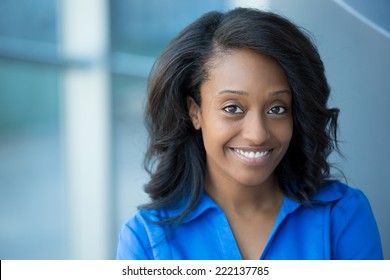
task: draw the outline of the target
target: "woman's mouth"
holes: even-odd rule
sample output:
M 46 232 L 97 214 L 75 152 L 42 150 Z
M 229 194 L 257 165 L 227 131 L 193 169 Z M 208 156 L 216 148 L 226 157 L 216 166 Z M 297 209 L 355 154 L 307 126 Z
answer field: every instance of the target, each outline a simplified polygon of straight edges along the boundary
M 246 164 L 253 165 L 263 165 L 267 163 L 270 158 L 270 154 L 274 150 L 269 148 L 267 149 L 248 149 L 232 148 L 233 153 L 243 162 Z
M 240 154 L 240 155 L 244 156 L 249 159 L 260 158 L 261 158 L 267 155 L 270 151 L 271 150 L 255 151 L 247 151 L 239 149 L 234 149 L 235 152 Z

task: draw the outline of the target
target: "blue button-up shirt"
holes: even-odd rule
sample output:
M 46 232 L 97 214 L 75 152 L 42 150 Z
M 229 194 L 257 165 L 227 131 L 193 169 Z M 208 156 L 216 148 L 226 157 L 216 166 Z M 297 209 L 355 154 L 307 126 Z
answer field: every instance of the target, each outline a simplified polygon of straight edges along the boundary
M 314 204 L 310 207 L 302 205 L 286 196 L 283 203 L 260 259 L 383 259 L 382 247 L 376 222 L 369 203 L 365 195 L 360 191 L 347 186 L 336 181 L 330 186 L 321 190 L 313 199 L 332 203 L 324 204 Z M 117 259 L 146 259 L 165 260 L 170 259 L 237 260 L 242 258 L 227 218 L 224 212 L 205 192 L 197 207 L 186 217 L 182 223 L 173 229 L 166 225 L 153 223 L 163 218 L 176 216 L 182 209 L 159 211 L 155 212 L 151 210 L 141 210 L 123 226 L 120 233 L 117 251 Z

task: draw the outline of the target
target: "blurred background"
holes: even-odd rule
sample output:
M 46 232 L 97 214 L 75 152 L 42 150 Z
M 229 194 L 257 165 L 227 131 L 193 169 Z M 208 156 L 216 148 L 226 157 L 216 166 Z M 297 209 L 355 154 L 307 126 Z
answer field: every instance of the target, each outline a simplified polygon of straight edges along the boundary
M 390 192 L 387 165 L 390 159 L 390 148 L 388 142 L 390 135 L 390 82 L 390 2 L 385 0 L 322 0 L 270 1 L 218 0 L 207 1 L 159 0 L 0 0 L 0 259 L 111 259 L 115 257 L 117 237 L 121 225 L 136 212 L 136 206 L 147 201 L 142 188 L 148 179 L 142 164 L 147 137 L 142 118 L 147 78 L 154 60 L 175 34 L 203 13 L 212 10 L 224 11 L 239 6 L 260 8 L 280 13 L 311 32 L 314 37 L 325 64 L 333 96 L 330 104 L 340 108 L 340 140 L 344 158 L 333 154 L 331 160 L 344 171 L 349 184 L 363 190 L 369 198 L 379 226 L 386 260 L 390 258 Z

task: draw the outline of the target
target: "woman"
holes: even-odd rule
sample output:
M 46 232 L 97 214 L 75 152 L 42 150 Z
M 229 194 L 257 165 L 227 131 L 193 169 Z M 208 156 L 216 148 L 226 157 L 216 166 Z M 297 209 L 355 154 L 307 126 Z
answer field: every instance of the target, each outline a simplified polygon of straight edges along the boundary
M 184 29 L 168 46 L 157 61 L 149 82 L 146 123 L 151 137 L 145 163 L 152 178 L 145 188 L 152 201 L 143 207 L 124 225 L 120 234 L 117 259 L 382 259 L 383 255 L 377 226 L 367 198 L 359 191 L 330 178 L 330 166 L 326 158 L 337 146 L 336 134 L 338 110 L 326 108 L 330 92 L 320 56 L 308 37 L 291 22 L 275 14 L 251 9 L 239 8 L 226 13 L 209 12 Z

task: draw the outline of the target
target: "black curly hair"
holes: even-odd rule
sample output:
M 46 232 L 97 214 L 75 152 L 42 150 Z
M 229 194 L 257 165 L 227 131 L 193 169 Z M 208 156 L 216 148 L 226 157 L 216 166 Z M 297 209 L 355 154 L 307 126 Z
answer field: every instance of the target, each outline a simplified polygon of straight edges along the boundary
M 201 132 L 194 129 L 190 119 L 186 100 L 189 95 L 200 105 L 200 85 L 207 80 L 209 69 L 209 61 L 215 56 L 230 50 L 248 49 L 261 54 L 269 56 L 276 60 L 284 70 L 292 90 L 292 111 L 294 126 L 293 135 L 287 152 L 275 171 L 276 176 L 283 192 L 303 204 L 310 204 L 310 198 L 330 180 L 330 166 L 327 159 L 332 150 L 338 150 L 336 134 L 337 128 L 338 109 L 327 108 L 327 102 L 330 94 L 323 63 L 315 46 L 306 32 L 288 20 L 274 13 L 245 8 L 238 8 L 225 13 L 210 12 L 202 16 L 183 30 L 172 40 L 156 62 L 149 79 L 147 104 L 145 114 L 145 123 L 150 136 L 148 149 L 145 159 L 145 167 L 152 178 L 144 188 L 151 198 L 151 202 L 142 206 L 143 209 L 158 209 L 177 206 L 178 201 L 186 201 L 185 210 L 179 215 L 164 221 L 179 223 L 196 206 L 204 189 L 204 181 L 206 169 L 206 155 Z

